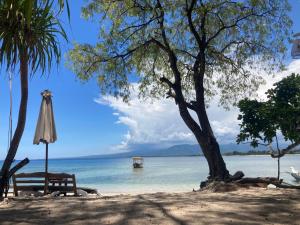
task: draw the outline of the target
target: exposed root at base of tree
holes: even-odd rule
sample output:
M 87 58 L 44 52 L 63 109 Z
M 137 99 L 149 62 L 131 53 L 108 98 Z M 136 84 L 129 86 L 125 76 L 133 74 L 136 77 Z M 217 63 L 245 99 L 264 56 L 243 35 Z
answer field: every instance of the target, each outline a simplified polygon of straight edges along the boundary
M 221 192 L 226 192 L 235 191 L 239 189 L 244 188 L 258 187 L 267 188 L 270 184 L 274 185 L 273 188 L 280 188 L 299 189 L 300 191 L 300 186 L 291 185 L 286 183 L 281 182 L 284 180 L 280 179 L 279 181 L 276 177 L 258 177 L 254 178 L 246 177 L 244 179 L 244 173 L 240 171 L 239 171 L 232 176 L 231 176 L 225 181 L 214 179 L 216 180 L 209 180 L 202 182 L 201 183 L 199 191 Z

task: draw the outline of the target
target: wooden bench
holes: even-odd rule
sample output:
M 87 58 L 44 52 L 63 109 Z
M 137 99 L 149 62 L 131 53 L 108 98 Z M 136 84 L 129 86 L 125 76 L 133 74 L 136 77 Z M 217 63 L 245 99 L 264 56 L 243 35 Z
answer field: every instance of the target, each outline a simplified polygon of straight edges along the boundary
M 34 191 L 34 192 L 46 190 L 46 193 L 50 192 L 51 193 L 57 191 L 65 194 L 72 191 L 76 197 L 77 193 L 76 180 L 74 174 L 59 173 L 47 173 L 47 182 L 45 182 L 45 172 L 36 172 L 34 173 L 22 173 L 13 175 L 13 181 L 14 195 L 17 196 L 19 191 Z

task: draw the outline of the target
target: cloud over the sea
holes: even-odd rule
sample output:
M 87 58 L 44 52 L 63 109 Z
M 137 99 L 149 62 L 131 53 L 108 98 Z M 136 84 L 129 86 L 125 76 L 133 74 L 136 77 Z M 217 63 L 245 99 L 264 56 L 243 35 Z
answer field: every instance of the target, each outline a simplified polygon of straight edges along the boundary
M 102 96 L 95 100 L 97 103 L 107 105 L 115 111 L 113 114 L 116 118 L 116 123 L 124 125 L 128 128 L 127 133 L 124 134 L 122 142 L 118 145 L 114 146 L 115 150 L 127 150 L 132 149 L 132 146 L 139 145 L 151 145 L 158 144 L 161 146 L 170 146 L 176 144 L 191 143 L 196 143 L 196 141 L 190 130 L 186 127 L 179 114 L 177 106 L 172 99 L 148 100 L 139 100 L 137 90 L 138 89 L 137 84 L 133 84 L 133 90 L 129 104 L 122 101 L 122 99 L 118 99 L 112 96 Z M 208 115 L 215 134 L 218 140 L 221 144 L 234 143 L 239 130 L 237 117 L 239 111 L 235 108 L 231 108 L 229 112 L 218 105 L 217 96 L 210 104 L 208 111 Z M 262 75 L 266 81 L 266 84 L 260 87 L 257 93 L 259 99 L 265 99 L 265 91 L 273 86 L 273 84 L 292 73 L 300 73 L 300 60 L 295 60 L 288 65 L 286 70 L 277 74 L 274 77 L 262 72 Z

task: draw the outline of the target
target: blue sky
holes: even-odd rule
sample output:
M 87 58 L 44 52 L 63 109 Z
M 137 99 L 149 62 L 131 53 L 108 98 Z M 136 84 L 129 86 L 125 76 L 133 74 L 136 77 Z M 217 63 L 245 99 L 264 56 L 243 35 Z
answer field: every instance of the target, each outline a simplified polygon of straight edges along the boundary
M 74 74 L 64 66 L 64 57 L 58 67 L 54 66 L 50 74 L 43 77 L 38 73 L 29 80 L 29 97 L 27 122 L 23 137 L 16 158 L 44 158 L 44 145 L 33 145 L 32 143 L 41 100 L 40 92 L 45 89 L 53 91 L 53 101 L 58 139 L 56 143 L 50 145 L 49 156 L 51 158 L 110 153 L 123 150 L 128 144 L 141 146 L 149 144 L 162 146 L 173 141 L 173 143 L 194 143 L 193 138 L 180 119 L 176 110 L 173 106 L 173 102 L 161 101 L 154 105 L 146 102 L 142 107 L 134 94 L 131 107 L 111 97 L 104 97 L 99 95 L 99 88 L 94 80 L 84 84 L 77 80 Z M 65 41 L 60 42 L 64 55 L 72 46 L 72 42 L 86 43 L 96 43 L 98 34 L 98 20 L 87 21 L 80 18 L 80 8 L 86 1 L 70 1 L 71 11 L 71 28 L 65 18 L 64 21 L 70 42 L 68 45 Z M 7 149 L 7 142 L 9 107 L 8 77 L 2 68 L 0 78 L 0 159 L 4 159 Z M 236 110 L 225 112 L 217 107 L 217 104 L 212 104 L 210 111 L 210 117 L 217 134 L 220 139 L 228 133 L 232 132 L 230 141 L 234 142 L 236 127 Z M 19 77 L 16 69 L 13 82 L 13 116 L 14 128 L 16 123 L 19 101 Z M 294 22 L 293 31 L 300 31 L 300 0 L 291 0 L 292 9 L 291 16 Z M 294 62 L 290 70 L 300 70 L 300 63 Z M 161 116 L 163 109 L 168 109 L 169 113 L 165 118 Z M 234 119 L 235 124 L 231 124 Z M 231 127 L 235 127 L 232 131 Z

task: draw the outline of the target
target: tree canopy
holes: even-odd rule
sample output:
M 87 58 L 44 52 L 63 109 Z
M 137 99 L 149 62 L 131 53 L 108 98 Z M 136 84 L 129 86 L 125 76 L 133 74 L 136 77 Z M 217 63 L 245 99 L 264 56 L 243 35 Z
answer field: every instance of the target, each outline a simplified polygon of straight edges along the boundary
M 112 94 L 128 100 L 130 92 L 130 75 L 135 75 L 139 84 L 140 96 L 145 97 L 160 98 L 166 96 L 174 99 L 182 119 L 194 135 L 201 148 L 209 167 L 209 180 L 228 180 L 230 177 L 209 121 L 206 109 L 206 103 L 215 95 L 220 96 L 220 103 L 226 106 L 236 102 L 242 97 L 252 94 L 263 81 L 263 77 L 259 74 L 253 72 L 254 69 L 261 68 L 270 72 L 282 68 L 282 55 L 286 51 L 285 42 L 289 34 L 291 23 L 288 14 L 290 7 L 287 0 L 252 0 L 238 1 L 216 0 L 121 0 L 117 1 L 95 0 L 90 0 L 83 10 L 83 15 L 87 18 L 95 17 L 100 18 L 99 42 L 94 45 L 88 43 L 76 44 L 69 54 L 69 65 L 81 80 L 86 81 L 96 76 L 103 94 Z M 195 112 L 195 118 L 191 114 L 191 110 Z
M 293 143 L 299 143 L 300 137 L 299 128 L 296 127 L 300 125 L 300 74 L 292 74 L 291 75 L 274 84 L 274 88 L 269 89 L 266 93 L 267 95 L 267 101 L 262 101 L 246 99 L 240 101 L 238 105 L 241 114 L 237 118 L 241 120 L 240 129 L 241 127 L 240 133 L 237 138 L 237 142 L 240 143 L 246 141 L 250 141 L 252 146 L 256 147 L 260 143 L 271 143 L 277 139 L 277 131 L 281 132 L 285 140 L 289 140 Z
M 94 45 L 86 43 L 75 45 L 73 50 L 69 53 L 70 66 L 81 80 L 87 80 L 95 75 L 103 92 L 127 98 L 129 94 L 129 86 L 128 75 L 132 73 L 139 76 L 141 96 L 162 97 L 169 89 L 169 82 L 175 82 L 174 72 L 170 67 L 170 54 L 174 54 L 185 98 L 189 100 L 194 100 L 195 89 L 193 76 L 195 67 L 199 64 L 200 53 L 204 51 L 205 61 L 205 70 L 204 85 L 206 93 L 206 101 L 210 97 L 217 94 L 221 95 L 221 104 L 236 103 L 240 98 L 249 95 L 254 92 L 263 79 L 258 73 L 253 73 L 253 69 L 258 67 L 272 71 L 282 66 L 282 54 L 286 49 L 285 44 L 291 24 L 288 14 L 290 7 L 287 0 L 259 0 L 233 1 L 217 0 L 201 1 L 191 0 L 187 1 L 177 0 L 173 1 L 145 0 L 117 1 L 91 0 L 83 9 L 84 18 L 100 17 L 99 42 Z M 267 66 L 262 62 L 268 62 Z M 165 81 L 164 85 L 160 84 Z

